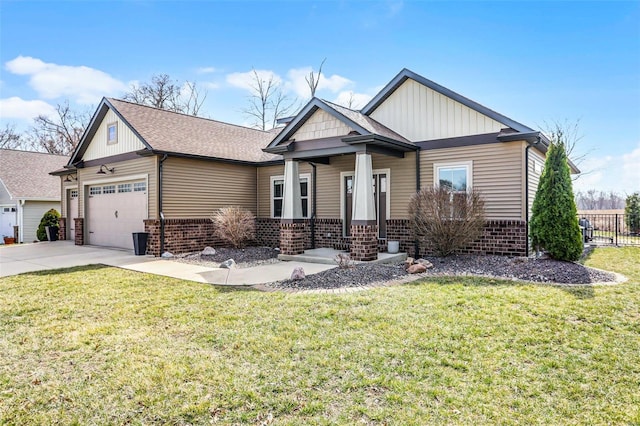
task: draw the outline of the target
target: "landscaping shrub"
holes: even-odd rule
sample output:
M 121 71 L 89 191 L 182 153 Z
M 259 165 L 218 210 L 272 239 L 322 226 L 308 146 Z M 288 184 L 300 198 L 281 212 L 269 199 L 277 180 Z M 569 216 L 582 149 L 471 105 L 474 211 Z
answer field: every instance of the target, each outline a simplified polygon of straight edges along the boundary
M 40 241 L 47 241 L 47 236 L 45 228 L 47 226 L 52 226 L 59 227 L 59 220 L 61 216 L 59 212 L 55 209 L 51 209 L 44 213 L 44 214 L 37 229 L 37 239 Z
M 579 227 L 575 201 L 573 193 L 569 166 L 564 144 L 562 140 L 562 133 L 549 147 L 544 169 L 539 182 L 538 189 L 533 204 L 530 225 L 530 233 L 533 246 L 538 250 L 544 249 L 553 259 L 568 261 L 578 260 L 583 250 L 582 234 Z
M 635 234 L 640 234 L 640 192 L 636 192 L 626 198 L 625 214 L 626 216 L 626 224 L 630 233 Z
M 429 244 L 438 256 L 447 256 L 467 246 L 482 235 L 485 220 L 484 215 L 484 202 L 479 192 L 473 189 L 466 192 L 454 192 L 443 186 L 435 188 L 429 187 L 421 190 L 413 195 L 409 204 L 409 211 L 410 225 L 414 234 L 423 243 Z
M 255 216 L 249 211 L 240 207 L 231 206 L 222 208 L 214 212 L 211 219 L 214 224 L 214 232 L 215 236 L 228 243 L 235 248 L 242 248 L 247 242 L 255 239 Z

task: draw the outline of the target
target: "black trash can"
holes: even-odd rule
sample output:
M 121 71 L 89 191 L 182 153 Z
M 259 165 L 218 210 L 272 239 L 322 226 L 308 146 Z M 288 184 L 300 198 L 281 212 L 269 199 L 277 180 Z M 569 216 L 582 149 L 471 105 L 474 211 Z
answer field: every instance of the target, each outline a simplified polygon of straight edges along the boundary
M 58 239 L 58 235 L 59 227 L 55 226 L 45 226 L 45 230 L 48 242 L 49 241 L 57 241 Z
M 149 233 L 145 232 L 136 232 L 132 233 L 133 237 L 134 249 L 134 255 L 145 255 L 146 253 L 148 239 Z

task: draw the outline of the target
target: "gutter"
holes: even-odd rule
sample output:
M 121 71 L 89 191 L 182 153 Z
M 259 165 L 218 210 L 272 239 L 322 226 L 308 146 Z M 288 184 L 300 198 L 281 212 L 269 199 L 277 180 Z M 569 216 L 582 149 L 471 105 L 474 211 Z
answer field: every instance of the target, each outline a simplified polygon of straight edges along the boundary
M 530 252 L 529 247 L 530 246 L 529 241 L 529 152 L 530 148 L 541 143 L 541 137 L 538 135 L 537 139 L 532 142 L 527 141 L 527 145 L 525 149 L 525 224 L 527 232 L 526 257 L 529 257 Z
M 163 162 L 167 159 L 168 155 L 165 153 L 158 163 L 158 210 L 160 218 L 160 257 L 164 252 L 165 228 L 165 224 L 163 210 L 163 200 L 162 196 L 163 190 Z

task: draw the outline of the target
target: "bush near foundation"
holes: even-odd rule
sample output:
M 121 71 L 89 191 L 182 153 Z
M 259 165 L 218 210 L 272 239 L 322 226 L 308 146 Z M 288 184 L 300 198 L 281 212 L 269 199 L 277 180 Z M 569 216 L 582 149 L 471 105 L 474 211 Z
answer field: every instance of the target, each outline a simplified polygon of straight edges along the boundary
M 50 209 L 44 214 L 37 229 L 36 236 L 39 241 L 47 241 L 47 236 L 45 227 L 49 226 L 53 226 L 58 227 L 59 225 L 59 220 L 61 216 L 59 212 L 54 209 Z
M 485 222 L 484 202 L 479 191 L 472 189 L 466 192 L 453 192 L 447 188 L 442 186 L 434 188 L 425 188 L 414 194 L 409 202 L 409 215 L 412 231 L 421 244 L 432 246 L 435 254 L 439 256 L 447 256 L 464 248 L 474 241 L 481 237 Z
M 235 248 L 240 248 L 245 247 L 246 243 L 255 239 L 255 217 L 251 212 L 243 208 L 234 206 L 222 208 L 214 212 L 210 218 L 214 225 L 214 232 L 215 236 L 229 244 Z
M 530 231 L 533 247 L 537 250 L 544 250 L 555 260 L 573 261 L 578 260 L 583 251 L 583 238 L 579 226 L 576 206 L 573 191 L 569 165 L 561 133 L 548 149 L 544 169 L 540 179 L 533 205 L 530 223 Z

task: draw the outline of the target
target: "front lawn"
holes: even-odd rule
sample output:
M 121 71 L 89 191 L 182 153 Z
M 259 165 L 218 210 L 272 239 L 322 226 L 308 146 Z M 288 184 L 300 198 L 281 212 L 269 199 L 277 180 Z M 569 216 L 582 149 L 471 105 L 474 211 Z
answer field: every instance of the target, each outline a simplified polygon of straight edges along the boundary
M 0 280 L 0 424 L 211 424 L 487 424 L 638 424 L 640 415 L 640 248 L 601 248 L 592 253 L 586 263 L 590 266 L 616 270 L 631 278 L 627 283 L 615 286 L 566 288 L 473 278 L 438 278 L 413 284 L 344 295 L 292 295 L 232 290 L 111 268 L 85 267 L 47 273 L 27 274 Z

